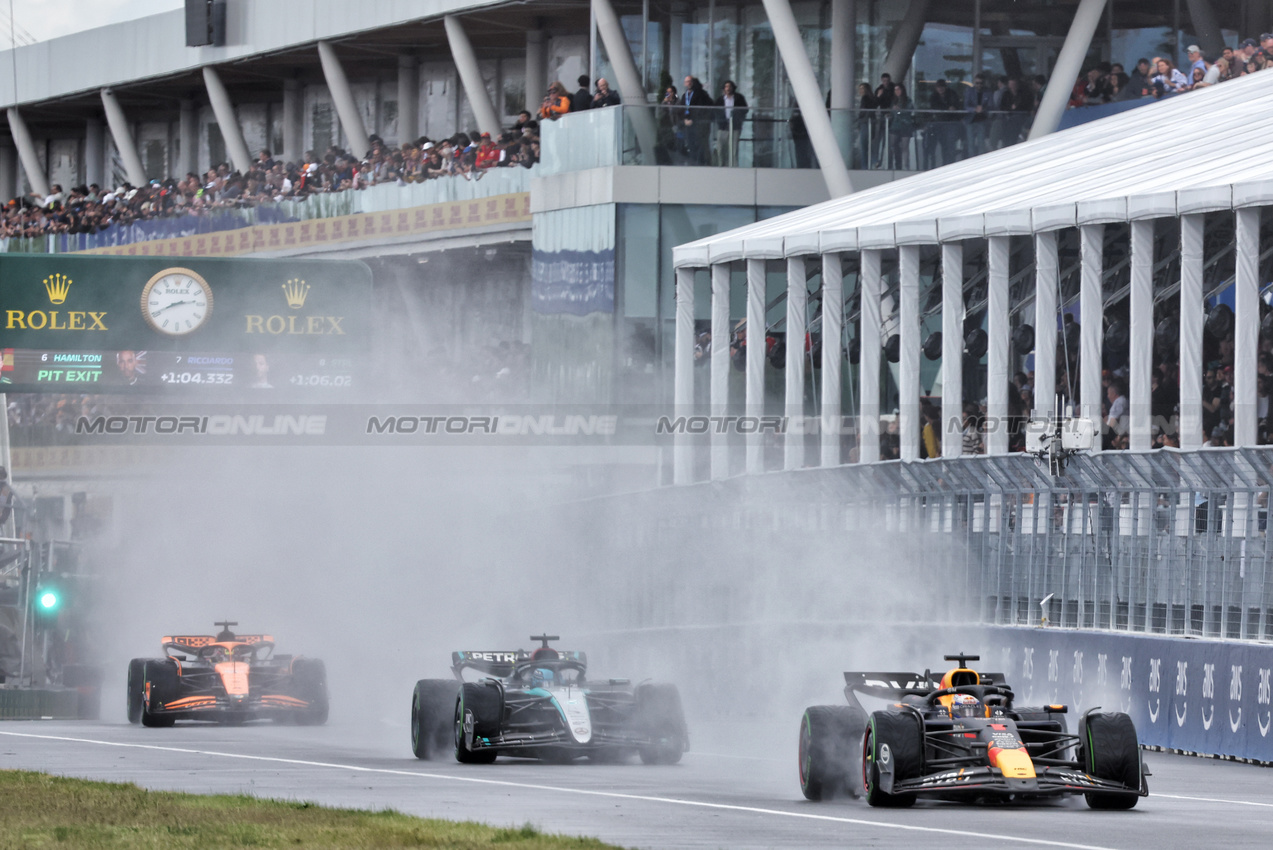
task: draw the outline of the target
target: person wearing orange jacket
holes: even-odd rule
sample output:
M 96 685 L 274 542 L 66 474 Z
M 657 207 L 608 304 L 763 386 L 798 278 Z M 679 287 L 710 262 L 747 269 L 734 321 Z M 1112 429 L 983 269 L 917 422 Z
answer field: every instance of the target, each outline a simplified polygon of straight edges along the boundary
M 563 84 L 559 81 L 555 81 L 549 88 L 539 111 L 540 118 L 551 120 L 555 120 L 571 111 L 571 99 Z

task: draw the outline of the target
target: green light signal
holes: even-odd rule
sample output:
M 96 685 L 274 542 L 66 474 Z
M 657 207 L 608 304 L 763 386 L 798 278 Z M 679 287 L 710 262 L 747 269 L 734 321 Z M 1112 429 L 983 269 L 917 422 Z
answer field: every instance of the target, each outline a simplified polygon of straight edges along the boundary
M 50 590 L 45 590 L 38 596 L 38 603 L 43 610 L 48 611 L 55 610 L 59 605 L 61 600 L 57 592 Z

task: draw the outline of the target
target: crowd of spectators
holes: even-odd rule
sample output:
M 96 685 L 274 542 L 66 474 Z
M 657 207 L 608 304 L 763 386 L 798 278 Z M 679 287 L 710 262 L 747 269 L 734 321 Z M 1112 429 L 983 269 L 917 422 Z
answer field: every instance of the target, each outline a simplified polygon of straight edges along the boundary
M 1033 370 L 1015 373 L 1008 388 L 1008 419 L 1000 424 L 988 418 L 985 401 L 965 401 L 959 434 L 943 433 L 938 399 L 921 399 L 921 458 L 940 458 L 942 439 L 961 439 L 963 454 L 985 454 L 988 431 L 999 426 L 1007 429 L 1009 451 L 1025 451 L 1025 424 L 1035 406 Z M 1234 445 L 1234 379 L 1235 331 L 1233 311 L 1221 302 L 1210 309 L 1203 338 L 1203 356 L 1201 428 L 1194 436 L 1203 447 L 1221 447 Z M 1156 329 L 1150 381 L 1150 446 L 1154 448 L 1180 448 L 1181 437 L 1178 329 L 1174 316 L 1165 316 Z M 1096 430 L 1104 450 L 1128 450 L 1130 441 L 1129 363 L 1123 323 L 1114 318 L 1104 340 L 1100 417 Z M 1257 372 L 1257 443 L 1263 446 L 1273 442 L 1273 321 L 1267 318 L 1258 339 Z M 1055 386 L 1062 405 L 1081 403 L 1078 391 L 1079 360 L 1078 355 L 1079 325 L 1068 316 L 1057 349 Z M 896 416 L 881 421 L 881 456 L 885 459 L 900 457 Z M 1051 412 L 1053 403 L 1040 405 Z
M 1122 64 L 1100 63 L 1092 68 L 1075 83 L 1069 103 L 1072 108 L 1145 98 L 1158 98 L 1204 88 L 1263 70 L 1273 65 L 1273 33 L 1263 33 L 1259 39 L 1247 38 L 1236 48 L 1224 47 L 1218 56 L 1207 57 L 1197 44 L 1186 46 L 1187 64 L 1177 67 L 1169 57 L 1139 58 L 1129 74 Z
M 523 110 L 514 126 L 494 139 L 490 134 L 474 131 L 436 140 L 423 137 L 394 148 L 373 134 L 370 149 L 361 159 L 334 145 L 321 154 L 309 150 L 299 162 L 282 162 L 263 149 L 245 174 L 224 162 L 202 174 L 188 173 L 182 178 L 155 179 L 140 187 L 126 182 L 115 188 L 105 188 L 97 184 L 73 186 L 69 191 L 54 183 L 48 196 L 31 195 L 7 201 L 0 216 L 0 237 L 35 237 L 51 234 L 93 233 L 142 220 L 184 215 L 205 215 L 220 209 L 249 207 L 305 198 L 314 194 L 358 190 L 381 184 L 405 185 L 443 177 L 479 179 L 492 168 L 534 165 L 540 158 L 539 125 L 529 112 Z

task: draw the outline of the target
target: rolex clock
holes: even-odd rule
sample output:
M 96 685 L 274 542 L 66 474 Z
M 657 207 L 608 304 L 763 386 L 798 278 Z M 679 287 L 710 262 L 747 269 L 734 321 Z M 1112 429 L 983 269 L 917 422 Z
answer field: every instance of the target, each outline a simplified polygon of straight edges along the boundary
M 213 296 L 209 285 L 199 274 L 186 268 L 174 267 L 162 271 L 153 276 L 146 284 L 141 297 L 141 312 L 148 324 L 156 331 L 171 336 L 180 336 L 191 333 L 205 324 L 211 314 L 213 306 Z

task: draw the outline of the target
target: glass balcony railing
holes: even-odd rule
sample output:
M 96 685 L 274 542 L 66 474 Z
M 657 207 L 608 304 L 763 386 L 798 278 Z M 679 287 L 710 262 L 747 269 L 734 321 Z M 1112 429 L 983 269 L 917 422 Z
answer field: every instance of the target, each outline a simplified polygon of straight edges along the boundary
M 818 159 L 799 109 L 756 108 L 734 109 L 727 115 L 724 107 L 646 106 L 625 105 L 570 114 L 542 125 L 542 175 L 616 165 L 705 166 L 755 168 L 818 168 Z M 911 109 L 875 110 L 828 110 L 840 152 L 851 169 L 923 171 L 1017 143 L 1027 136 L 1033 115 L 1027 112 L 993 112 L 974 117 L 964 112 Z

